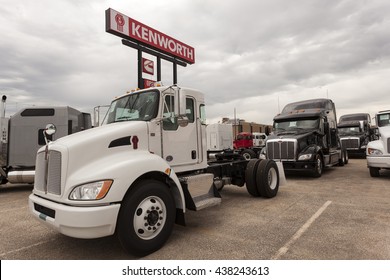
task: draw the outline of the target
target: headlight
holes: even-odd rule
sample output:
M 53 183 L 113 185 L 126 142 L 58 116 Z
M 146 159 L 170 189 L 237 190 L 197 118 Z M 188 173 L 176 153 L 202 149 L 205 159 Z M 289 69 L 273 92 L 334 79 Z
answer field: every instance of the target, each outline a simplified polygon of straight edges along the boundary
M 374 155 L 379 156 L 383 155 L 382 151 L 378 150 L 379 149 L 368 148 L 367 151 L 367 155 Z
M 302 154 L 304 155 L 300 155 L 298 159 L 299 161 L 303 161 L 310 160 L 312 158 L 312 154 Z
M 98 200 L 104 198 L 108 192 L 113 182 L 112 180 L 106 180 L 104 181 L 92 182 L 75 187 L 71 193 L 70 192 L 69 199 L 72 200 Z

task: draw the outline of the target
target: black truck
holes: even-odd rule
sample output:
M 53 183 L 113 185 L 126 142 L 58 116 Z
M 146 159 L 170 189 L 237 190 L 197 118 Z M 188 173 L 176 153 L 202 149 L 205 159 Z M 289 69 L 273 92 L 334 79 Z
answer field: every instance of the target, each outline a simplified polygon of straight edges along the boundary
M 354 156 L 365 157 L 367 144 L 371 141 L 376 139 L 375 129 L 371 124 L 371 116 L 367 113 L 358 113 L 352 114 L 344 115 L 340 117 L 338 125 L 338 129 L 340 137 L 342 147 L 347 149 L 349 155 Z
M 273 129 L 273 133 L 269 136 L 262 154 L 267 158 L 282 162 L 286 172 L 297 171 L 305 171 L 309 173 L 314 177 L 321 177 L 324 167 L 337 165 L 342 166 L 348 162 L 348 157 L 347 150 L 341 147 L 340 139 L 338 133 L 335 104 L 329 99 L 314 99 L 287 104 L 281 113 L 274 117 Z

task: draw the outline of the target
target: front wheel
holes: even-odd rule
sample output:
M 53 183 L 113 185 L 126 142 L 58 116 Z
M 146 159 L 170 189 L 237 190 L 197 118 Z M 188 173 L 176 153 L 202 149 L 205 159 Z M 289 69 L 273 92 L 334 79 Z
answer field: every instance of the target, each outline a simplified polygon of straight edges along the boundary
M 320 154 L 317 154 L 315 158 L 315 166 L 313 172 L 313 177 L 317 177 L 315 178 L 321 177 L 323 170 L 323 165 L 322 158 Z
M 176 209 L 173 197 L 167 185 L 155 180 L 146 180 L 138 183 L 125 198 L 120 210 L 117 227 L 117 231 L 118 237 L 122 245 L 127 252 L 142 256 L 149 254 L 161 248 L 168 239 L 172 231 L 175 219 L 175 213 Z

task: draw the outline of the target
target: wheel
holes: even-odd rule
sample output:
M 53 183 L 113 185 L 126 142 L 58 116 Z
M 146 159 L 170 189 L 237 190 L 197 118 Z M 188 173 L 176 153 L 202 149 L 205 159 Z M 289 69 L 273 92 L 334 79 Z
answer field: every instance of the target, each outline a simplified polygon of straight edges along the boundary
M 373 167 L 369 167 L 370 176 L 373 177 L 379 177 L 380 175 L 379 171 L 381 169 L 379 168 Z
M 346 151 L 343 147 L 341 150 L 341 155 L 338 162 L 338 166 L 344 166 L 344 160 Z
M 256 178 L 258 192 L 259 192 L 260 196 L 264 197 L 269 198 L 275 197 L 278 191 L 279 185 L 279 172 L 276 163 L 272 160 L 262 160 L 258 166 Z
M 315 158 L 315 167 L 313 171 L 313 177 L 317 177 L 315 178 L 321 177 L 323 170 L 323 165 L 322 158 L 320 154 L 317 154 Z
M 248 149 L 246 149 L 242 151 L 241 155 L 247 160 L 248 160 L 256 158 L 256 152 L 252 151 L 254 150 Z
M 262 160 L 258 159 L 250 159 L 248 163 L 245 172 L 245 182 L 248 193 L 256 197 L 260 196 L 260 194 L 258 191 L 256 182 L 256 178 L 257 168 L 259 164 Z
M 126 251 L 141 256 L 149 254 L 161 248 L 168 239 L 172 231 L 175 219 L 176 209 L 173 197 L 168 187 L 164 184 L 155 180 L 146 180 L 138 183 L 126 196 L 120 210 L 117 225 L 117 232 L 119 240 Z
M 348 164 L 349 161 L 348 152 L 345 148 L 344 159 L 343 157 L 344 163 L 344 164 Z

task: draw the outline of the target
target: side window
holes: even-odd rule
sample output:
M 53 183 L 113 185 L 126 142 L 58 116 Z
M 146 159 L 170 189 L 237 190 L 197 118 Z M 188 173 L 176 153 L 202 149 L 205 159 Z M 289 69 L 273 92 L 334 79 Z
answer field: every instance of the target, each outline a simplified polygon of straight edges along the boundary
M 191 98 L 186 98 L 186 114 L 188 119 L 190 123 L 194 123 L 195 119 L 194 108 L 194 100 Z

